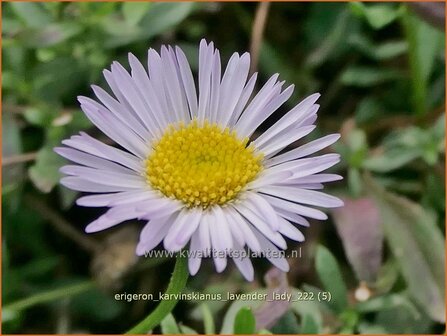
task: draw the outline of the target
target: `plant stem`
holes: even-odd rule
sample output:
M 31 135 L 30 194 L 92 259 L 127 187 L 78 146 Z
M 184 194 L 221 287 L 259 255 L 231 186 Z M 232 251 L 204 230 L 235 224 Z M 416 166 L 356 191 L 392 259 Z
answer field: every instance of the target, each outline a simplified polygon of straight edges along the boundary
M 126 334 L 146 334 L 155 327 L 159 325 L 164 318 L 173 310 L 179 300 L 179 296 L 186 285 L 189 274 L 187 266 L 187 258 L 185 257 L 177 256 L 176 263 L 168 286 L 165 293 L 169 296 L 169 299 L 163 300 L 148 316 L 135 326 L 129 330 Z
M 88 290 L 94 288 L 94 284 L 93 281 L 85 281 L 77 284 L 41 293 L 36 294 L 31 296 L 6 305 L 3 307 L 3 311 L 7 310 L 16 311 L 23 310 L 32 306 L 38 304 L 51 301 L 62 298 L 66 298 L 80 293 Z

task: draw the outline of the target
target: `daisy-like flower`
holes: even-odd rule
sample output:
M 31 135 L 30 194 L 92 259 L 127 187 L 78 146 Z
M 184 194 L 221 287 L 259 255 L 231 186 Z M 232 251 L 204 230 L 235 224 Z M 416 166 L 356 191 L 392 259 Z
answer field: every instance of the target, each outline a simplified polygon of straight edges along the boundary
M 96 193 L 78 198 L 77 205 L 92 207 L 108 207 L 108 211 L 86 227 L 86 232 L 97 232 L 114 226 L 128 220 L 141 219 L 147 222 L 141 232 L 136 251 L 137 255 L 144 255 L 162 242 L 167 251 L 178 251 L 189 246 L 189 269 L 191 276 L 198 272 L 203 256 L 212 256 L 218 273 L 226 268 L 228 258 L 232 258 L 240 271 L 247 280 L 253 280 L 254 272 L 250 258 L 241 257 L 249 250 L 263 255 L 274 265 L 284 271 L 289 271 L 289 266 L 281 251 L 287 249 L 285 237 L 301 242 L 305 238 L 297 226 L 309 226 L 308 218 L 323 220 L 327 218 L 327 214 L 311 206 L 330 208 L 342 206 L 342 200 L 316 190 L 323 188 L 323 183 L 341 179 L 340 175 L 321 173 L 339 161 L 339 154 L 327 154 L 305 158 L 332 144 L 339 138 L 338 134 L 329 135 L 288 151 L 284 151 L 288 145 L 304 137 L 314 130 L 319 105 L 315 104 L 320 94 L 310 95 L 287 113 L 277 122 L 254 140 L 250 140 L 256 129 L 292 95 L 293 85 L 283 89 L 284 81 L 278 81 L 279 74 L 273 75 L 253 97 L 257 73 L 249 77 L 250 54 L 233 53 L 222 76 L 220 53 L 212 44 L 201 40 L 199 54 L 198 91 L 187 59 L 181 49 L 163 46 L 159 55 L 153 48 L 148 51 L 147 71 L 134 55 L 129 54 L 130 73 L 116 61 L 103 73 L 114 97 L 98 86 L 91 86 L 98 101 L 85 97 L 78 97 L 82 109 L 93 124 L 122 148 L 110 146 L 82 132 L 62 142 L 68 147 L 59 147 L 54 151 L 76 164 L 63 166 L 60 171 L 68 176 L 60 180 L 64 186 L 78 191 Z

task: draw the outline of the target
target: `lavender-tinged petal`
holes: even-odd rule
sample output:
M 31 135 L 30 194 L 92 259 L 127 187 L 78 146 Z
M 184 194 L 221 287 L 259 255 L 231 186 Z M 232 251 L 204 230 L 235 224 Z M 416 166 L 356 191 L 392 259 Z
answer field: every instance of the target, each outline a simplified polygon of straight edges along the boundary
M 265 157 L 267 158 L 273 155 L 279 151 L 285 148 L 289 145 L 298 140 L 306 136 L 314 130 L 317 126 L 311 125 L 309 126 L 305 126 L 298 129 L 295 129 L 287 133 L 285 133 L 279 136 L 266 146 L 262 146 L 259 150 L 263 152 Z
M 70 189 L 83 192 L 94 192 L 99 193 L 118 192 L 134 190 L 136 189 L 128 186 L 123 187 L 107 185 L 85 180 L 81 178 L 77 177 L 69 176 L 70 177 L 65 177 L 60 180 L 61 184 Z
M 202 253 L 201 249 L 200 236 L 197 230 L 192 236 L 190 245 L 189 249 L 190 253 L 188 260 L 188 265 L 189 273 L 193 276 L 197 273 L 200 268 L 202 258 L 201 257 L 201 253 Z
M 122 187 L 144 188 L 146 187 L 146 183 L 143 177 L 141 176 L 126 174 L 97 169 L 74 165 L 67 165 L 60 168 L 60 172 L 69 175 L 74 175 L 86 180 L 93 182 L 98 182 L 107 185 Z
M 269 225 L 268 225 L 245 205 L 246 204 L 242 204 L 232 205 L 232 207 L 248 220 L 252 225 L 270 240 L 278 246 L 283 249 L 287 249 L 287 245 L 283 237 L 279 233 L 272 230 Z
M 249 257 L 248 256 L 244 258 L 240 257 L 235 257 L 234 256 L 233 260 L 236 266 L 247 281 L 253 281 L 254 277 L 254 269 Z M 243 248 L 239 244 L 235 243 L 234 251 L 238 252 L 240 256 L 245 252 Z
M 286 211 L 298 214 L 302 216 L 316 219 L 321 220 L 325 220 L 328 218 L 326 214 L 319 210 L 294 203 L 290 201 L 275 197 L 267 195 L 263 195 L 270 204 L 276 208 L 282 209 Z
M 285 272 L 289 271 L 290 267 L 286 259 L 282 256 L 278 257 L 280 250 L 274 245 L 264 236 L 260 233 L 259 232 L 255 232 L 255 234 L 259 241 L 261 245 L 263 251 L 269 261 L 275 266 L 281 270 Z M 276 257 L 271 257 L 271 256 L 275 256 Z
M 317 93 L 310 96 L 305 99 L 292 109 L 284 115 L 281 119 L 268 129 L 261 135 L 255 140 L 256 144 L 260 145 L 267 142 L 278 134 L 284 130 L 290 125 L 296 124 L 299 125 L 304 120 L 305 120 L 310 113 L 316 112 L 316 110 L 312 109 L 316 101 L 321 95 Z
M 297 241 L 302 242 L 306 239 L 305 238 L 301 231 L 299 231 L 296 227 L 286 220 L 281 218 L 280 221 L 280 227 L 279 232 L 290 239 Z
M 141 232 L 139 242 L 137 246 L 136 251 L 137 255 L 141 256 L 148 252 L 157 246 L 163 240 L 174 221 L 177 215 L 176 213 L 171 215 L 151 220 L 147 223 Z
M 230 119 L 227 124 L 223 124 L 223 126 L 227 126 L 227 125 L 232 127 L 237 123 L 249 100 L 252 94 L 257 78 L 258 73 L 254 73 L 250 78 L 243 90 L 231 116 Z
M 230 207 L 228 207 L 225 209 L 227 213 L 231 217 L 238 226 L 243 233 L 244 240 L 247 245 L 252 251 L 258 252 L 262 251 L 260 245 L 254 233 L 254 229 L 237 211 Z
M 84 152 L 93 155 L 118 163 L 133 170 L 137 172 L 142 172 L 144 169 L 144 165 L 142 160 L 131 154 L 123 151 L 119 149 L 103 143 L 90 136 L 84 132 L 81 132 L 80 135 L 73 136 L 61 142 L 65 145 Z
M 187 98 L 190 114 L 191 119 L 197 116 L 198 110 L 198 106 L 197 95 L 194 80 L 190 66 L 183 51 L 179 47 L 175 47 L 176 55 L 179 66 L 182 83 Z
M 253 212 L 253 209 L 255 213 L 259 213 L 267 223 L 274 231 L 278 231 L 279 225 L 278 217 L 273 208 L 267 201 L 256 193 L 252 192 L 247 192 L 247 203 L 244 205 L 249 206 L 250 202 L 253 207 L 249 207 Z
M 343 201 L 334 196 L 328 195 L 324 193 L 312 190 L 301 189 L 292 187 L 284 186 L 269 186 L 260 189 L 260 192 L 284 199 L 294 202 L 298 203 L 330 208 L 343 206 Z
M 84 153 L 80 151 L 74 149 L 61 147 L 57 147 L 53 149 L 56 153 L 71 161 L 88 167 L 105 170 L 117 172 L 127 174 L 135 174 L 132 170 L 115 163 L 109 160 L 106 160 L 90 154 Z
M 271 100 L 264 106 L 258 110 L 252 119 L 243 127 L 237 127 L 238 133 L 242 135 L 243 137 L 247 136 L 251 136 L 258 127 L 274 112 L 289 99 L 292 94 L 294 89 L 294 85 L 291 85 L 282 92 L 276 96 L 272 96 Z M 246 113 L 249 113 L 248 108 Z

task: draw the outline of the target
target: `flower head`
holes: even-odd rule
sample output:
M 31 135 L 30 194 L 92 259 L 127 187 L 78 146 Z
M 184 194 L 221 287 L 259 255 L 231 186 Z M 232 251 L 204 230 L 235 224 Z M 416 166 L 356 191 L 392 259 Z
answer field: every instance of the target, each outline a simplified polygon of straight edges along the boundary
M 279 82 L 277 73 L 269 79 L 256 95 L 252 95 L 258 74 L 248 77 L 250 61 L 249 53 L 241 55 L 234 52 L 222 76 L 219 51 L 202 39 L 199 54 L 198 93 L 187 59 L 180 48 L 162 47 L 160 55 L 151 48 L 148 53 L 148 72 L 133 54 L 129 54 L 130 73 L 116 61 L 103 73 L 115 97 L 98 87 L 92 86 L 98 101 L 79 96 L 81 107 L 89 119 L 106 135 L 121 147 L 112 147 L 82 132 L 62 142 L 65 146 L 54 150 L 77 165 L 62 166 L 61 171 L 67 175 L 60 182 L 68 188 L 95 194 L 78 198 L 77 205 L 93 207 L 109 207 L 108 211 L 86 227 L 86 232 L 97 232 L 132 219 L 140 219 L 148 222 L 142 230 L 136 253 L 142 256 L 162 242 L 166 250 L 177 251 L 189 246 L 189 268 L 191 275 L 198 272 L 203 257 L 212 255 L 218 273 L 226 268 L 228 258 L 232 258 L 246 279 L 252 280 L 254 273 L 250 258 L 244 258 L 246 249 L 264 254 L 274 265 L 284 271 L 289 269 L 287 261 L 278 252 L 287 248 L 284 237 L 303 242 L 304 236 L 296 226 L 309 226 L 308 218 L 324 220 L 328 216 L 312 206 L 331 208 L 343 205 L 340 199 L 316 190 L 324 188 L 322 183 L 342 179 L 338 175 L 321 173 L 339 161 L 339 154 L 329 154 L 306 157 L 332 144 L 339 138 L 338 134 L 329 135 L 288 151 L 284 151 L 288 145 L 308 135 L 315 127 L 318 94 L 310 95 L 252 142 L 250 138 L 258 127 L 274 112 L 289 99 L 293 91 L 293 85 L 283 89 L 284 82 Z

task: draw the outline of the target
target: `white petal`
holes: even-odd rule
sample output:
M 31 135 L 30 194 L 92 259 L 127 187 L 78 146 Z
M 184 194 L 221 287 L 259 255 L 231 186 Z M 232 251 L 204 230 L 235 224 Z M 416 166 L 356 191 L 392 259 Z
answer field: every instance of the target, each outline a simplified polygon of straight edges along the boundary
M 262 251 L 260 245 L 254 233 L 254 228 L 236 211 L 232 207 L 228 207 L 225 209 L 228 214 L 238 226 L 243 233 L 244 240 L 247 245 L 252 251 L 258 252 Z
M 200 237 L 198 230 L 192 235 L 189 249 L 190 253 L 188 260 L 188 266 L 190 275 L 194 276 L 198 271 L 200 269 L 201 261 L 202 259 L 200 254 L 201 250 Z
M 155 89 L 152 83 L 149 78 L 148 74 L 143 66 L 139 61 L 133 54 L 129 53 L 128 55 L 129 61 L 131 68 L 131 74 L 132 78 L 137 86 L 142 97 L 146 104 L 148 109 L 148 113 L 152 113 L 152 119 L 156 121 L 157 125 L 161 130 L 166 128 L 168 124 L 167 119 L 163 110 Z
M 157 122 L 153 116 L 151 112 L 137 86 L 128 72 L 124 68 L 121 64 L 117 62 L 113 62 L 111 69 L 112 75 L 117 83 L 119 83 L 118 88 L 129 104 L 132 108 L 135 113 L 148 130 L 153 136 L 157 136 L 157 130 L 161 125 L 156 126 Z
M 280 163 L 298 159 L 314 153 L 331 145 L 337 141 L 340 137 L 340 134 L 332 134 L 310 142 L 306 144 L 282 154 L 270 159 L 266 161 L 266 166 L 272 166 Z
M 219 102 L 220 92 L 221 68 L 221 64 L 219 51 L 217 49 L 214 54 L 213 61 L 211 76 L 211 83 L 210 102 L 207 113 L 207 119 L 213 123 L 217 121 L 217 115 Z
M 140 215 L 135 209 L 126 209 L 126 211 L 122 211 L 122 209 L 114 207 L 110 209 L 103 215 L 88 225 L 85 229 L 86 233 L 91 233 L 100 231 L 104 230 L 128 220 L 136 218 Z
M 202 219 L 199 225 L 199 227 L 197 231 L 199 235 L 202 248 L 203 251 L 208 255 L 211 251 L 211 240 L 210 233 L 209 212 L 205 211 L 202 216 Z
M 326 214 L 319 210 L 308 207 L 301 205 L 285 200 L 267 195 L 263 195 L 266 199 L 272 206 L 294 213 L 307 217 L 322 220 L 324 220 L 328 218 Z
M 247 186 L 247 190 L 257 189 L 264 186 L 281 182 L 282 181 L 286 181 L 291 177 L 293 176 L 293 173 L 289 171 L 285 170 L 282 171 L 270 172 L 267 171 L 267 174 L 265 171 L 260 174 L 254 181 L 250 182 Z
M 126 186 L 120 186 L 122 187 L 116 186 L 106 185 L 89 181 L 78 177 L 68 176 L 70 177 L 65 177 L 60 180 L 60 183 L 66 187 L 73 190 L 85 192 L 96 192 L 100 193 L 117 192 L 135 190 L 135 188 Z
M 211 75 L 213 62 L 214 48 L 213 42 L 207 45 L 203 39 L 200 44 L 199 53 L 199 81 L 198 79 L 199 87 L 198 114 L 198 119 L 202 121 L 204 120 L 207 114 L 207 108 L 209 107 L 211 90 Z
M 296 227 L 286 220 L 281 218 L 280 221 L 280 227 L 279 232 L 285 236 L 293 240 L 301 242 L 305 240 L 305 238 L 303 234 Z
M 313 105 L 320 96 L 321 95 L 317 93 L 310 96 L 305 99 L 292 109 L 284 115 L 281 119 L 268 129 L 255 140 L 256 145 L 260 145 L 267 142 L 278 134 L 283 131 L 291 125 L 300 126 L 301 122 L 305 120 L 309 114 L 314 113 L 318 110 L 314 108 Z
M 141 256 L 154 248 L 163 240 L 176 218 L 177 214 L 172 214 L 172 215 L 154 219 L 150 220 L 144 227 L 140 234 L 140 240 L 137 246 L 136 251 L 137 255 Z
M 222 79 L 220 100 L 218 113 L 217 116 L 217 122 L 222 125 L 226 126 L 230 120 L 235 110 L 237 104 L 242 95 L 247 78 L 250 65 L 250 56 L 248 53 L 244 53 L 239 59 L 239 54 L 234 53 L 230 59 Z
M 325 208 L 339 207 L 343 205 L 343 202 L 338 198 L 321 192 L 285 186 L 269 186 L 260 188 L 260 192 L 281 198 L 287 200 L 298 203 L 307 204 L 316 206 L 327 207 Z
M 150 138 L 151 134 L 140 120 L 139 120 L 123 105 L 119 102 L 113 98 L 104 90 L 96 85 L 92 85 L 92 89 L 97 97 L 119 120 L 127 125 L 137 133 L 140 137 L 145 138 Z
M 236 266 L 247 281 L 253 281 L 254 275 L 254 269 L 250 259 L 247 254 L 246 258 L 238 257 L 233 257 L 233 261 L 234 261 Z M 240 256 L 243 256 L 244 251 L 241 246 L 237 245 L 235 245 L 235 247 L 234 251 L 238 251 Z
M 103 133 L 123 147 L 137 156 L 144 159 L 148 153 L 149 149 L 148 145 L 143 140 L 124 124 L 119 122 L 112 114 L 107 114 L 101 111 L 81 97 L 79 97 L 82 109 L 86 115 Z
M 310 225 L 309 221 L 307 220 L 303 217 L 295 213 L 284 210 L 280 208 L 274 207 L 279 216 L 280 216 L 287 220 L 300 225 L 302 226 L 309 227 Z
M 343 179 L 343 177 L 339 175 L 335 174 L 315 174 L 313 175 L 305 176 L 303 177 L 290 179 L 286 181 L 284 181 L 284 184 L 289 184 L 308 183 L 320 183 L 336 181 Z
M 232 207 L 248 220 L 251 224 L 265 236 L 274 243 L 278 246 L 284 249 L 288 247 L 283 237 L 279 233 L 274 231 L 258 216 L 249 209 L 243 202 L 239 204 L 233 204 Z
M 228 123 L 228 125 L 232 127 L 236 124 L 240 117 L 246 105 L 250 98 L 257 80 L 257 73 L 254 73 L 250 78 L 244 88 Z M 226 126 L 226 124 L 223 125 Z
M 226 267 L 227 263 L 226 251 L 224 250 L 224 246 L 221 242 L 221 238 L 219 234 L 219 225 L 214 225 L 210 222 L 209 229 L 211 239 L 212 249 L 212 253 L 216 269 L 218 273 L 222 272 Z
M 279 227 L 278 217 L 273 208 L 265 199 L 258 195 L 254 192 L 246 192 L 247 200 L 246 206 L 248 205 L 247 203 L 251 203 L 252 207 L 250 209 L 261 216 L 274 231 L 278 231 Z
M 233 242 L 230 229 L 226 220 L 226 217 L 220 206 L 214 206 L 210 209 L 212 214 L 210 217 L 210 225 L 217 228 L 216 232 L 217 232 L 219 239 L 218 245 L 212 244 L 218 249 L 222 251 L 229 251 L 233 246 Z
M 180 48 L 176 47 L 176 54 L 182 80 L 183 87 L 185 91 L 190 111 L 191 118 L 193 117 L 197 117 L 198 106 L 197 97 L 194 80 L 189 64 L 184 53 Z
M 170 229 L 164 240 L 164 245 L 167 250 L 173 251 L 177 251 L 184 247 L 199 225 L 202 213 L 201 209 L 183 209 L 180 213 L 178 219 L 174 223 Z
M 167 48 L 164 46 L 162 46 L 161 51 L 161 57 L 163 68 L 165 88 L 165 91 L 167 94 L 168 99 L 170 99 L 170 104 L 173 108 L 176 115 L 178 121 L 189 121 L 189 116 L 187 102 L 185 93 L 182 89 L 180 74 L 176 60 L 175 54 L 171 47 Z
M 55 152 L 69 160 L 80 164 L 88 167 L 100 169 L 105 170 L 114 171 L 127 174 L 133 174 L 133 171 L 127 168 L 117 164 L 109 160 L 106 160 L 90 154 L 84 153 L 80 151 L 74 149 L 61 147 L 53 148 Z
M 264 236 L 260 233 L 257 232 L 255 233 L 261 245 L 262 249 L 266 256 L 269 261 L 274 265 L 281 270 L 285 272 L 289 271 L 290 267 L 287 261 L 284 256 L 279 256 L 280 252 L 280 250 L 274 245 Z
M 316 127 L 314 124 L 309 126 L 305 126 L 298 129 L 293 129 L 292 131 L 285 133 L 271 141 L 269 144 L 258 149 L 263 152 L 265 157 L 267 158 L 278 152 L 294 142 L 306 136 L 313 131 Z
M 143 190 L 133 190 L 135 191 L 130 191 L 108 194 L 104 194 L 84 196 L 76 200 L 76 204 L 82 206 L 94 207 L 98 207 L 115 206 L 150 199 L 157 197 L 156 194 L 149 191 Z
M 139 218 L 146 219 L 153 219 L 161 217 L 167 216 L 183 208 L 185 206 L 181 202 L 164 197 L 159 197 L 161 198 L 156 198 L 138 203 L 136 209 L 143 214 Z
M 283 104 L 289 99 L 292 94 L 294 89 L 294 85 L 291 85 L 282 92 L 276 96 L 276 94 L 272 95 L 271 99 L 265 106 L 259 107 L 258 106 L 259 110 L 255 110 L 255 114 L 251 121 L 247 123 L 243 126 L 237 127 L 238 134 L 242 135 L 243 137 L 247 136 L 251 136 L 258 127 L 274 112 Z M 251 113 L 247 108 L 246 114 Z
M 230 208 L 226 207 L 223 211 L 225 215 L 227 223 L 233 238 L 233 241 L 238 243 L 241 247 L 245 246 L 244 232 L 243 231 L 240 227 L 239 223 L 235 221 L 231 215 L 228 210 Z
M 80 135 L 73 136 L 69 139 L 62 141 L 62 143 L 66 145 L 92 155 L 112 161 L 118 163 L 135 171 L 140 172 L 144 172 L 144 165 L 142 160 L 131 154 L 123 151 L 119 149 L 105 144 L 95 139 L 84 132 L 80 132 Z

